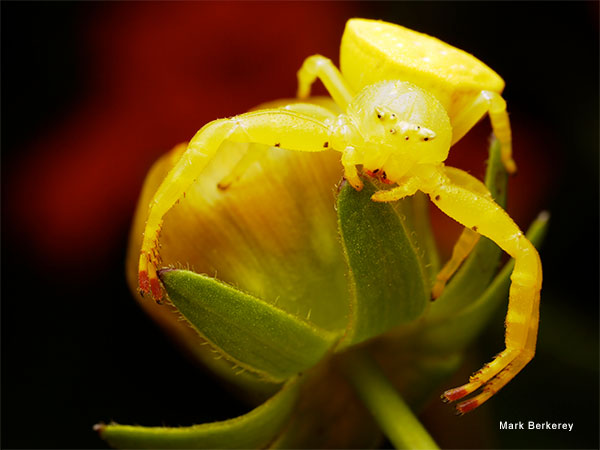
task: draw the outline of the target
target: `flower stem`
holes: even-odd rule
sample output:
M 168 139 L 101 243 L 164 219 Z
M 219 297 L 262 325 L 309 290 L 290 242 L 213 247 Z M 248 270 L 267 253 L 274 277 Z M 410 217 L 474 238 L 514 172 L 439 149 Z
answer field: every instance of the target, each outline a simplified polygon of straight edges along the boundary
M 357 350 L 346 354 L 343 363 L 344 372 L 359 396 L 393 445 L 399 449 L 440 449 L 393 386 L 370 356 L 363 351 Z

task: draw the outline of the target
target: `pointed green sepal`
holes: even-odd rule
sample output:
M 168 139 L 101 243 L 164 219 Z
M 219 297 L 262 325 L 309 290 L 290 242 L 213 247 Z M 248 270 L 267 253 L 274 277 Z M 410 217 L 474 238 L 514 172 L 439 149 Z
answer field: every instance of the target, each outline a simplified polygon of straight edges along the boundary
M 413 320 L 422 314 L 429 300 L 430 295 L 428 278 L 418 252 L 409 237 L 411 232 L 406 223 L 406 217 L 402 216 L 394 206 L 388 203 L 378 203 L 371 200 L 371 196 L 377 189 L 369 180 L 365 180 L 364 187 L 359 193 L 346 182 L 342 187 L 338 197 L 338 216 L 340 233 L 349 271 L 349 279 L 351 288 L 351 314 L 348 333 L 344 342 L 344 346 L 360 342 L 383 333 L 396 326 Z
M 149 427 L 114 424 L 98 424 L 93 428 L 114 448 L 180 449 L 216 448 L 223 449 L 248 448 L 264 448 L 276 438 L 291 416 L 298 396 L 300 380 L 295 378 L 286 383 L 279 392 L 264 403 L 246 414 L 229 420 L 186 427 Z
M 171 301 L 188 322 L 224 356 L 238 364 L 241 368 L 258 373 L 271 380 L 283 381 L 319 362 L 334 344 L 337 338 L 336 334 L 320 329 L 265 302 L 212 278 L 184 270 L 164 270 L 159 274 Z
M 434 283 L 437 275 L 440 269 L 440 259 L 436 241 L 432 230 L 429 207 L 430 207 L 430 200 L 428 196 L 422 192 L 418 192 L 414 195 L 405 201 L 394 202 L 393 206 L 399 213 L 407 218 L 410 229 L 414 231 L 410 233 L 413 243 L 421 257 L 425 272 L 428 277 L 430 285 Z

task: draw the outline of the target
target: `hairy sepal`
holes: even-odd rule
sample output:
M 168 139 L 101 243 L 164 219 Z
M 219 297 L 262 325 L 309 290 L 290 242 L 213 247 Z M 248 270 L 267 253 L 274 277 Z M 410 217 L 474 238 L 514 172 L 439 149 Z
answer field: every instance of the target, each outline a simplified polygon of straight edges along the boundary
M 364 188 L 359 192 L 346 183 L 342 185 L 337 201 L 339 230 L 348 268 L 348 280 L 351 292 L 351 310 L 347 332 L 343 342 L 344 346 L 358 343 L 379 335 L 398 325 L 415 320 L 423 313 L 430 297 L 429 281 L 417 249 L 410 238 L 411 231 L 405 217 L 398 212 L 398 208 L 388 203 L 378 203 L 371 200 L 371 196 L 378 188 L 369 180 L 364 180 Z
M 278 436 L 288 421 L 295 407 L 299 392 L 300 380 L 295 378 L 289 381 L 271 398 L 245 415 L 223 421 L 185 427 L 150 427 L 115 424 L 99 424 L 94 427 L 99 433 L 102 438 L 115 448 L 145 448 L 150 449 L 159 448 L 168 449 L 185 448 L 189 449 L 202 448 L 264 448 Z
M 223 356 L 233 361 L 242 368 L 259 374 L 272 381 L 283 381 L 313 366 L 321 360 L 333 346 L 339 335 L 318 328 L 313 325 L 277 308 L 262 300 L 238 290 L 218 280 L 186 270 L 165 270 L 160 272 L 160 276 L 170 300 L 186 320 Z

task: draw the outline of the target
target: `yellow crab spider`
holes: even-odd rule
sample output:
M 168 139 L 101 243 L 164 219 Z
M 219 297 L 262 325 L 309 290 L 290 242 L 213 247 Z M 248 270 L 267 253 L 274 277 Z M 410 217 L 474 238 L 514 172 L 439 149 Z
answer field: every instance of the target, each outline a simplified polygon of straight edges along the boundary
M 542 279 L 542 267 L 537 251 L 503 209 L 495 203 L 482 183 L 464 171 L 444 165 L 451 145 L 457 141 L 487 112 L 490 117 L 494 131 L 501 144 L 503 162 L 510 173 L 516 169 L 511 156 L 511 133 L 505 103 L 500 94 L 504 83 L 498 75 L 474 57 L 434 38 L 388 23 L 353 18 L 347 24 L 341 47 L 341 73 L 327 58 L 317 55 L 308 57 L 298 73 L 300 98 L 308 96 L 312 82 L 319 78 L 344 113 L 337 115 L 321 106 L 299 103 L 279 108 L 260 110 L 210 122 L 196 134 L 157 190 L 149 206 L 139 262 L 139 285 L 142 293 L 150 293 L 158 302 L 163 294 L 156 272 L 159 262 L 158 240 L 163 217 L 201 173 L 224 141 L 251 143 L 250 150 L 219 185 L 223 189 L 236 180 L 254 158 L 260 158 L 260 147 L 264 145 L 305 152 L 340 151 L 346 180 L 357 190 L 363 188 L 357 166 L 362 166 L 363 172 L 395 186 L 373 193 L 372 200 L 380 202 L 395 201 L 422 191 L 445 213 L 466 227 L 449 262 L 439 275 L 434 291 L 435 296 L 472 248 L 479 235 L 488 237 L 516 260 L 511 281 L 506 325 L 505 349 L 475 374 L 466 385 L 444 392 L 444 398 L 450 401 L 460 399 L 484 387 L 478 395 L 459 404 L 457 410 L 467 412 L 483 403 L 515 376 L 533 358 L 537 336 L 539 301 Z

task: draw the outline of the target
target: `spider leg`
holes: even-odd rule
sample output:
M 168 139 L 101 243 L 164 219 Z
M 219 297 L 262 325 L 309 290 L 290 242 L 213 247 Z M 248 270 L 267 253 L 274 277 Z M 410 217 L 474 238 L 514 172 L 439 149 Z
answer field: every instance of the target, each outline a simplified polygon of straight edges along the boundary
M 239 180 L 253 163 L 260 159 L 268 147 L 267 146 L 254 143 L 249 143 L 246 151 L 240 159 L 231 170 L 217 185 L 219 189 L 224 190 L 228 189 L 231 185 Z
M 391 202 L 399 200 L 406 197 L 414 195 L 420 189 L 421 181 L 416 177 L 411 177 L 397 183 L 398 185 L 388 190 L 380 190 L 376 192 L 371 196 L 371 200 L 378 202 Z
M 362 190 L 363 186 L 363 183 L 358 174 L 358 171 L 356 167 L 357 162 L 357 151 L 353 146 L 349 146 L 344 149 L 341 160 L 342 164 L 344 168 L 344 178 L 358 191 Z
M 444 289 L 447 282 L 455 273 L 474 248 L 479 239 L 480 235 L 476 232 L 468 228 L 465 228 L 453 248 L 451 258 L 443 267 L 437 275 L 435 283 L 432 289 L 432 298 L 436 299 L 440 297 Z
M 432 289 L 432 298 L 436 299 L 440 297 L 445 287 L 446 283 L 455 273 L 474 248 L 479 239 L 480 235 L 474 230 L 465 227 L 453 248 L 451 259 L 445 264 L 436 277 L 436 281 Z M 485 184 L 463 171 L 452 167 L 446 167 L 445 171 L 451 178 L 454 182 L 466 187 L 478 193 L 487 198 L 492 199 L 491 195 Z
M 350 103 L 354 96 L 339 70 L 335 66 L 331 60 L 321 55 L 312 55 L 306 59 L 297 74 L 298 80 L 298 97 L 303 99 L 310 96 L 311 86 L 318 77 L 321 80 L 336 103 L 345 111 L 348 104 Z
M 269 146 L 253 143 L 249 143 L 246 151 L 230 172 L 218 184 L 218 188 L 222 190 L 228 189 L 231 185 L 240 179 L 251 165 L 262 157 Z M 333 112 L 326 108 L 318 105 L 307 103 L 293 103 L 281 107 L 282 110 L 296 112 L 313 118 L 320 121 L 333 120 L 337 117 Z
M 517 170 L 516 165 L 512 157 L 512 136 L 510 122 L 506 107 L 506 102 L 499 93 L 491 91 L 481 91 L 477 97 L 469 104 L 465 106 L 459 114 L 452 120 L 453 134 L 452 146 L 458 141 L 488 112 L 490 119 L 493 131 L 500 143 L 501 147 L 501 155 L 502 161 L 507 171 L 512 174 Z
M 244 114 L 228 119 L 222 119 L 211 122 L 198 131 L 189 143 L 187 148 L 175 165 L 169 172 L 159 187 L 150 203 L 139 260 L 139 285 L 141 293 L 151 293 L 153 298 L 158 301 L 162 298 L 163 294 L 156 271 L 160 263 L 160 255 L 158 249 L 159 236 L 164 216 L 202 172 L 217 152 L 221 144 L 226 140 L 245 143 L 249 142 L 259 144 L 284 148 L 291 150 L 312 152 L 327 150 L 331 141 L 331 130 L 327 124 L 308 115 L 282 109 L 267 109 Z
M 505 349 L 469 379 L 466 385 L 444 392 L 444 397 L 450 401 L 458 400 L 484 386 L 483 393 L 458 405 L 459 412 L 466 412 L 478 406 L 489 398 L 509 381 L 532 359 L 535 352 L 539 313 L 539 299 L 542 281 L 542 266 L 537 251 L 506 212 L 488 196 L 474 190 L 466 180 L 471 177 L 466 173 L 453 168 L 449 170 L 442 167 L 440 176 L 435 182 L 427 183 L 422 188 L 443 212 L 468 228 L 476 227 L 478 233 L 489 238 L 516 260 L 511 279 L 508 310 L 506 318 Z
M 520 353 L 513 359 L 507 367 L 499 371 L 495 377 L 485 385 L 481 393 L 472 398 L 465 400 L 457 405 L 457 411 L 461 413 L 465 413 L 473 409 L 483 403 L 490 398 L 503 387 L 532 359 L 536 344 L 539 319 L 539 307 L 540 297 L 538 293 L 533 306 L 533 314 L 529 324 L 529 328 L 525 347 L 531 350 Z M 474 386 L 478 384 L 478 380 L 475 380 Z M 475 373 L 474 377 L 479 375 Z

